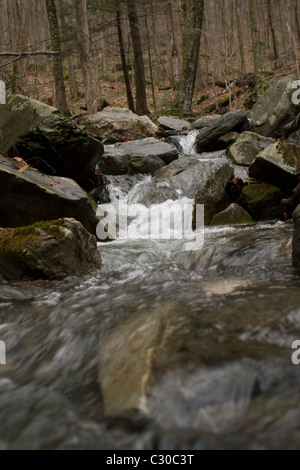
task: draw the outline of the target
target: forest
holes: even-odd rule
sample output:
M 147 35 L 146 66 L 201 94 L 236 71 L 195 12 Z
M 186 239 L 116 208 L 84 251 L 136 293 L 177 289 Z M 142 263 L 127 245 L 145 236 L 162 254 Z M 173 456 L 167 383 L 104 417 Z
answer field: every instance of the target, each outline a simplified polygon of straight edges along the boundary
M 103 450 L 98 464 L 169 465 L 203 463 L 199 450 L 300 450 L 300 309 L 299 305 L 300 267 L 300 0 L 0 0 L 0 446 L 0 450 Z
M 104 105 L 128 107 L 140 114 L 153 114 L 162 109 L 188 113 L 192 111 L 205 114 L 227 105 L 231 108 L 245 105 L 249 110 L 264 86 L 286 74 L 299 71 L 300 17 L 299 0 L 208 0 L 144 0 L 140 1 L 128 0 L 0 0 L 1 37 L 0 52 L 0 78 L 6 82 L 8 92 L 20 93 L 56 106 L 66 115 L 78 113 L 84 107 L 90 114 L 102 109 Z

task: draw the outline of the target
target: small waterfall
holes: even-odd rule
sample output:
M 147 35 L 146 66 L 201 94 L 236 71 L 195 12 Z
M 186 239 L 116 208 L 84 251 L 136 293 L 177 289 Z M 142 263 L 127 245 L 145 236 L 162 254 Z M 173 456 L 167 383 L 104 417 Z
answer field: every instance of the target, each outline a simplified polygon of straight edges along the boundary
M 181 136 L 177 136 L 172 139 L 174 144 L 175 144 L 180 152 L 185 155 L 193 155 L 197 153 L 196 144 L 196 139 L 199 131 L 198 130 L 194 130 L 185 135 Z

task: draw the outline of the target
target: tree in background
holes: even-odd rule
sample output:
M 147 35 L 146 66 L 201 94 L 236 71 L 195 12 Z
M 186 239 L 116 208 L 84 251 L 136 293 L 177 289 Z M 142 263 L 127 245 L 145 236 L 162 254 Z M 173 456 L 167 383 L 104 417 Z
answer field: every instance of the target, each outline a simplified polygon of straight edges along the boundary
M 140 32 L 140 28 L 136 9 L 135 0 L 127 0 L 128 15 L 134 59 L 135 78 L 136 92 L 136 104 L 135 109 L 138 114 L 149 114 L 148 103 L 147 105 L 146 86 L 145 73 L 142 41 Z
M 204 0 L 182 0 L 182 17 L 184 26 L 182 50 L 182 68 L 180 88 L 177 100 L 177 106 L 186 112 L 190 112 L 192 109 L 192 102 L 194 93 L 197 74 L 202 27 L 204 15 Z
M 87 13 L 87 0 L 74 0 L 76 27 L 76 33 L 78 44 L 80 61 L 85 85 L 85 94 L 87 109 L 89 114 L 93 114 L 103 109 L 103 102 L 101 92 L 100 81 L 97 61 L 93 51 L 90 34 Z
M 59 53 L 53 56 L 53 70 L 55 86 L 56 104 L 57 108 L 64 114 L 68 116 L 71 114 L 67 105 L 66 98 L 64 82 L 63 67 L 61 51 L 61 44 L 60 37 L 55 0 L 46 0 L 46 6 L 50 32 L 51 38 L 51 47 L 53 51 Z

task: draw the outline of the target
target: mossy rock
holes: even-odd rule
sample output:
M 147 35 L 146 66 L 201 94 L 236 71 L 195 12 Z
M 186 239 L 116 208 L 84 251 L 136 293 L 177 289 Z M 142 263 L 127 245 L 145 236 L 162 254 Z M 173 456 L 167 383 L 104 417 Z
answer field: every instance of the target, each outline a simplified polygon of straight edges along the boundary
M 299 184 L 300 164 L 300 146 L 291 143 L 277 142 L 265 149 L 258 154 L 255 160 L 251 165 L 249 169 L 249 175 L 256 180 L 276 186 L 288 195 L 291 194 L 292 190 Z
M 234 203 L 229 206 L 223 211 L 215 215 L 214 216 L 210 224 L 211 227 L 247 227 L 255 225 L 254 221 L 248 212 L 247 212 L 239 205 Z
M 243 188 L 240 200 L 242 207 L 251 215 L 253 219 L 257 221 L 262 220 L 270 220 L 279 218 L 279 206 L 280 202 L 284 197 L 283 192 L 278 188 L 274 186 L 266 184 L 251 184 Z
M 101 268 L 101 258 L 97 248 L 96 238 L 86 231 L 79 221 L 72 219 L 61 219 L 54 221 L 42 221 L 29 226 L 19 227 L 15 229 L 8 228 L 0 230 L 0 277 L 7 280 L 34 279 L 61 279 L 68 275 L 81 276 L 87 273 L 92 269 Z

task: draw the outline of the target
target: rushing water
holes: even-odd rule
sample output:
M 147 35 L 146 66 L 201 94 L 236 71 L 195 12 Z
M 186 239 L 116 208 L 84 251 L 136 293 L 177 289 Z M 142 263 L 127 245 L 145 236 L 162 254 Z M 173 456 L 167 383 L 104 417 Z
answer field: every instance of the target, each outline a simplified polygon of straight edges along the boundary
M 0 286 L 0 339 L 6 342 L 7 364 L 0 367 L 0 448 L 69 449 L 230 449 L 299 448 L 300 418 L 300 369 L 291 362 L 293 340 L 300 339 L 299 277 L 294 275 L 291 265 L 291 240 L 293 227 L 291 223 L 274 222 L 244 229 L 206 229 L 204 247 L 195 251 L 185 250 L 185 240 L 134 240 L 125 232 L 119 240 L 99 245 L 103 261 L 102 270 L 80 279 L 71 277 L 61 282 L 8 283 Z M 98 369 L 103 341 L 119 331 L 126 332 L 132 318 L 148 320 L 171 305 L 170 322 L 171 340 L 166 340 L 164 361 L 167 361 L 168 373 L 164 373 L 160 358 L 156 359 L 160 374 L 145 413 L 134 411 L 123 416 L 106 417 L 105 399 L 98 382 Z M 143 184 L 149 184 L 149 178 L 135 180 L 133 189 L 127 177 L 115 179 L 109 191 L 113 205 L 127 197 L 134 204 L 136 193 L 143 190 Z M 123 359 L 124 347 L 117 342 L 105 365 Z M 122 396 L 122 382 L 112 391 Z M 155 209 L 164 213 L 164 203 Z M 180 198 L 178 205 L 187 202 Z M 141 226 L 147 222 L 140 219 Z

